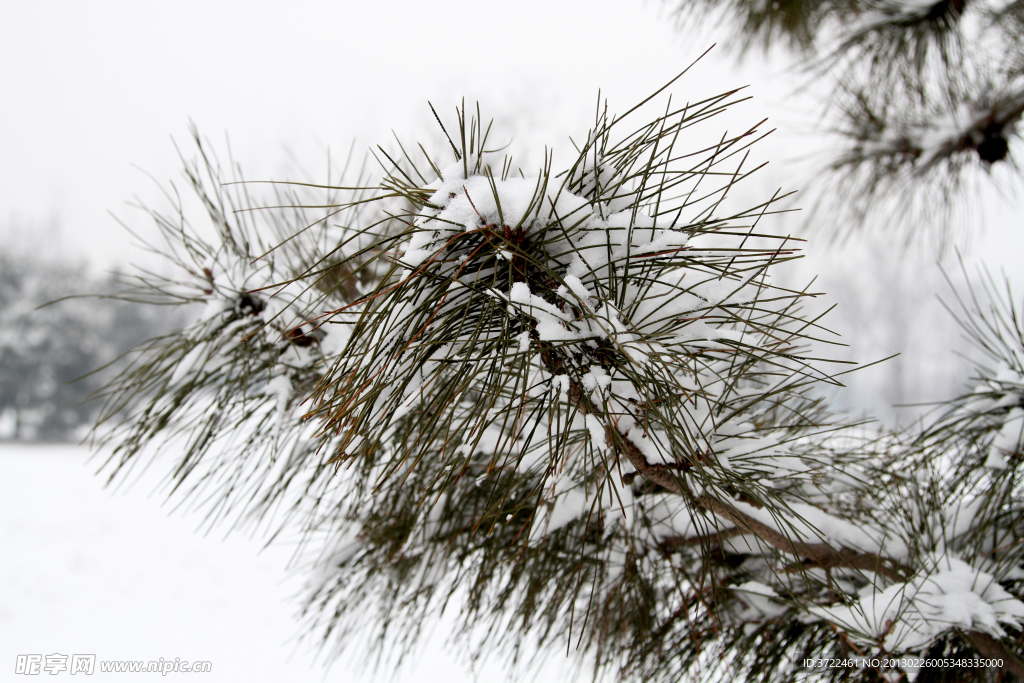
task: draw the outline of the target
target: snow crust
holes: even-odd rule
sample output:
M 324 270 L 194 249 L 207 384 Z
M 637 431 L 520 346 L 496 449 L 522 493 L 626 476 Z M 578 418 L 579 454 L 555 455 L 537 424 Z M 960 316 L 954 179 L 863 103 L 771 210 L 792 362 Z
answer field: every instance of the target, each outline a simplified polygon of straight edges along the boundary
M 897 653 L 918 650 L 930 644 L 939 635 L 951 629 L 978 630 L 998 638 L 1005 637 L 1004 625 L 1020 629 L 1024 615 L 1024 604 L 1005 591 L 991 575 L 974 569 L 969 563 L 949 555 L 934 558 L 934 565 L 922 570 L 906 583 L 896 583 L 883 590 L 870 589 L 851 606 L 811 607 L 810 615 L 837 624 L 867 647 L 879 642 L 886 651 Z

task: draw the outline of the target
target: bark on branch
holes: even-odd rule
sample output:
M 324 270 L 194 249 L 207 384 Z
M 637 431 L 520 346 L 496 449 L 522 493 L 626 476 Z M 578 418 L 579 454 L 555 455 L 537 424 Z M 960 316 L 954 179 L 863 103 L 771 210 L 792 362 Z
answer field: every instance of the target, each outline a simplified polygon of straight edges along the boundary
M 769 545 L 781 551 L 795 555 L 821 568 L 850 567 L 858 570 L 875 572 L 897 582 L 905 580 L 900 575 L 885 564 L 885 560 L 879 555 L 863 553 L 847 548 L 837 549 L 826 543 L 809 543 L 794 539 L 736 509 L 733 505 L 706 494 L 698 499 L 699 503 L 715 514 L 731 522 L 738 528 L 748 530 Z M 614 438 L 614 445 L 623 451 L 633 466 L 647 479 L 682 496 L 686 494 L 677 476 L 670 467 L 663 465 L 651 465 L 638 447 L 625 437 Z M 611 433 L 609 425 L 609 437 L 617 436 Z

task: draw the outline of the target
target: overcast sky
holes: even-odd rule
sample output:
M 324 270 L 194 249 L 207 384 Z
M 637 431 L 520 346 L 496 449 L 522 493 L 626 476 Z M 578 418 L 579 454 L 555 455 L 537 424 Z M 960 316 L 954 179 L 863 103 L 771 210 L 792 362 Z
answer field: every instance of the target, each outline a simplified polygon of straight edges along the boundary
M 178 177 L 180 165 L 171 138 L 186 147 L 189 120 L 223 149 L 225 135 L 250 179 L 292 173 L 286 148 L 314 173 L 325 167 L 326 149 L 342 155 L 356 137 L 358 150 L 390 141 L 392 128 L 408 140 L 433 125 L 428 100 L 444 113 L 463 99 L 482 102 L 486 116 L 516 120 L 516 129 L 532 136 L 548 131 L 559 140 L 585 132 L 599 89 L 620 112 L 665 83 L 717 39 L 712 29 L 699 36 L 675 31 L 661 3 L 633 0 L 556 2 L 535 0 L 501 3 L 442 0 L 428 2 L 266 1 L 95 2 L 41 0 L 29 3 L 2 3 L 0 19 L 0 221 L 36 235 L 45 234 L 47 249 L 61 242 L 68 251 L 105 262 L 136 259 L 109 211 L 143 231 L 147 222 L 124 206 L 135 195 L 151 206 L 160 200 L 155 186 L 139 168 L 161 181 Z M 674 89 L 678 96 L 709 95 L 750 81 L 729 71 L 730 60 L 720 49 Z M 749 107 L 744 114 L 749 123 L 764 113 Z
M 713 44 L 730 45 L 731 35 L 713 24 L 677 31 L 665 3 L 654 0 L 527 0 L 505 3 L 450 0 L 385 2 L 184 0 L 175 3 L 40 0 L 0 5 L 0 227 L 13 226 L 33 238 L 46 235 L 45 245 L 106 263 L 139 259 L 109 211 L 144 233 L 148 222 L 124 206 L 136 196 L 152 207 L 160 204 L 156 183 L 180 177 L 180 165 L 172 138 L 187 152 L 190 120 L 224 153 L 226 137 L 249 178 L 294 177 L 297 160 L 314 178 L 326 168 L 326 151 L 341 157 L 355 138 L 358 151 L 390 142 L 392 129 L 407 141 L 434 129 L 428 100 L 444 114 L 462 99 L 481 102 L 485 117 L 496 117 L 498 133 L 554 145 L 585 132 L 599 91 L 621 112 L 658 88 Z M 784 162 L 810 154 L 819 140 L 808 128 L 821 102 L 793 94 L 802 78 L 786 75 L 787 61 L 756 56 L 739 64 L 720 46 L 671 89 L 676 99 L 694 99 L 746 84 L 754 98 L 720 126 L 749 125 L 767 116 L 779 131 L 754 152 L 772 164 L 750 187 L 750 192 L 799 189 L 808 176 Z M 990 259 L 1002 260 L 1006 241 L 1000 236 Z
M 677 31 L 663 2 L 634 0 L 527 0 L 505 3 L 450 0 L 385 2 L 184 0 L 177 3 L 38 0 L 0 5 L 0 226 L 13 226 L 31 238 L 48 237 L 42 244 L 106 263 L 139 259 L 109 211 L 145 233 L 147 222 L 124 205 L 136 196 L 149 205 L 160 204 L 156 183 L 181 176 L 173 138 L 187 151 L 190 120 L 224 152 L 226 137 L 249 178 L 278 178 L 295 174 L 292 156 L 315 177 L 326 165 L 326 149 L 341 157 L 355 138 L 357 151 L 390 141 L 392 129 L 408 141 L 433 128 L 427 102 L 448 113 L 460 100 L 481 101 L 486 117 L 496 117 L 498 132 L 552 144 L 585 132 L 599 90 L 621 112 L 659 87 L 714 43 L 730 44 L 730 34 L 712 25 Z M 755 57 L 740 65 L 720 46 L 672 89 L 675 97 L 695 99 L 745 84 L 755 99 L 739 107 L 730 125 L 747 125 L 767 116 L 781 130 L 754 152 L 772 160 L 772 169 L 750 185 L 756 189 L 800 189 L 803 181 L 784 164 L 814 149 L 817 139 L 805 126 L 819 108 L 816 100 L 793 95 L 800 78 L 785 78 L 786 62 Z M 1019 222 L 1020 212 L 993 205 L 994 223 Z M 978 248 L 996 262 L 1006 259 L 1006 238 L 999 234 L 996 249 Z

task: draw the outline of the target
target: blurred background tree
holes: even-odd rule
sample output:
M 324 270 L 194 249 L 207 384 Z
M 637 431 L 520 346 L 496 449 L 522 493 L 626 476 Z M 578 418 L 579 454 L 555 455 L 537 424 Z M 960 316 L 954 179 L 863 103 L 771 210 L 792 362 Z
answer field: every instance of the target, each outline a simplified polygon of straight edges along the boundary
M 729 26 L 737 37 L 723 46 L 740 54 L 789 50 L 802 60 L 804 86 L 816 93 L 821 103 L 821 123 L 837 137 L 824 165 L 829 172 L 818 183 L 820 200 L 807 225 L 825 223 L 823 233 L 841 236 L 871 226 L 879 230 L 901 226 L 907 239 L 947 246 L 951 229 L 978 229 L 978 185 L 999 183 L 998 166 L 1009 167 L 1016 178 L 1021 171 L 1012 151 L 1021 137 L 1020 122 L 1024 106 L 1024 3 L 1018 0 L 697 0 L 671 6 L 682 25 L 712 20 Z M 848 220 L 835 221 L 837 204 L 850 211 Z
M 105 368 L 127 350 L 180 324 L 180 313 L 146 307 L 102 295 L 113 295 L 119 288 L 116 275 L 98 276 L 89 273 L 85 265 L 22 247 L 9 246 L 0 252 L 0 439 L 59 441 L 82 439 L 90 428 L 100 404 L 90 397 L 109 380 L 111 368 Z

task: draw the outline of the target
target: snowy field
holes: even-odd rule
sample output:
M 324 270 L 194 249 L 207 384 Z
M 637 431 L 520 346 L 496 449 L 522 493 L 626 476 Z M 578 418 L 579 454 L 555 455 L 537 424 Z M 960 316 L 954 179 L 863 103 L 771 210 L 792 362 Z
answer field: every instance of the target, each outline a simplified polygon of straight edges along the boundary
M 201 679 L 209 682 L 316 681 L 493 681 L 505 679 L 499 666 L 486 666 L 474 674 L 444 649 L 443 626 L 417 657 L 392 677 L 391 669 L 374 674 L 342 660 L 327 670 L 307 644 L 296 642 L 300 627 L 294 617 L 300 580 L 285 571 L 289 549 L 274 547 L 262 550 L 259 541 L 215 531 L 205 536 L 196 532 L 201 517 L 171 512 L 162 494 L 150 495 L 160 474 L 159 464 L 126 492 L 104 489 L 86 448 L 60 445 L 21 445 L 0 442 L 0 645 L 0 681 L 83 679 L 66 672 L 29 677 L 14 674 L 18 654 L 95 654 L 98 660 L 207 660 L 213 669 Z M 146 680 L 158 674 L 102 673 L 97 669 L 90 681 Z M 161 680 L 192 679 L 192 674 L 170 672 Z

